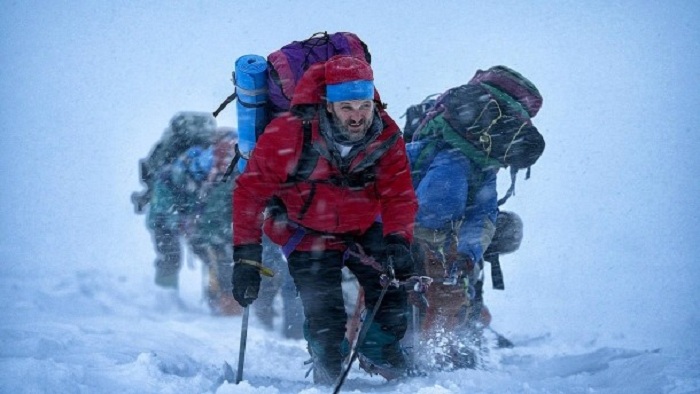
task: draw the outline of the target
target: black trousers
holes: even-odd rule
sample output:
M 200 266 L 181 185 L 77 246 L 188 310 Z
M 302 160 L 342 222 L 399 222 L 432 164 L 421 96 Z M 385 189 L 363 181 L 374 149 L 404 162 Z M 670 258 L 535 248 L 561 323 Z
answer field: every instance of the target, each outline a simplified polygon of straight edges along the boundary
M 347 318 L 341 284 L 342 280 L 342 269 L 345 265 L 357 278 L 364 291 L 366 308 L 371 310 L 379 298 L 382 288 L 380 281 L 381 273 L 371 266 L 361 263 L 358 258 L 350 257 L 344 260 L 342 251 L 329 250 L 318 252 L 309 252 L 293 251 L 289 257 L 289 269 L 300 295 L 304 309 L 305 321 L 305 336 L 315 357 L 339 370 L 342 358 L 341 349 L 345 334 Z M 387 334 L 394 338 L 396 342 L 403 338 L 407 327 L 407 302 L 405 289 L 390 286 L 373 320 Z M 364 234 L 353 241 L 361 245 L 365 253 L 379 261 L 383 258 L 384 246 L 381 224 L 377 223 Z

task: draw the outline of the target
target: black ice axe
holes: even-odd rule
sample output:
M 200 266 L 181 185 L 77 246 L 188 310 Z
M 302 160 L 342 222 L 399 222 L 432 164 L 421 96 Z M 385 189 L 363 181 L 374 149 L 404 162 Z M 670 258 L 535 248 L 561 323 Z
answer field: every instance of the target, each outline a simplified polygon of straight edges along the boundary
M 244 310 L 242 321 L 240 341 L 239 351 L 239 355 L 237 371 L 236 375 L 235 384 L 237 384 L 241 382 L 243 378 L 243 371 L 247 338 L 248 325 L 249 315 L 250 306 L 246 306 Z
M 244 311 L 242 321 L 239 352 L 239 356 L 235 384 L 240 383 L 243 379 L 243 371 L 247 339 L 248 324 L 250 309 L 250 304 L 244 308 Z M 257 298 L 257 291 L 250 287 L 246 289 L 245 299 L 253 299 Z M 260 264 L 258 266 L 262 275 L 269 277 L 274 276 L 274 272 Z M 248 295 L 249 291 L 253 291 L 255 295 Z
M 223 370 L 223 374 L 211 389 L 214 391 L 225 382 L 239 384 L 243 378 L 243 370 L 247 338 L 247 334 L 249 311 L 249 307 L 244 308 L 240 341 L 239 354 L 238 367 L 234 378 L 234 373 L 232 367 L 228 362 L 224 361 Z

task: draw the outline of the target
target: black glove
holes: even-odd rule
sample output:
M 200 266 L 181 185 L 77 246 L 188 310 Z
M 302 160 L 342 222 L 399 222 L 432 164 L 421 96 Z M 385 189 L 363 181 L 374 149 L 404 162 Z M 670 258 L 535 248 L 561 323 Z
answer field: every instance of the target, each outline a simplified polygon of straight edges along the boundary
M 252 244 L 250 245 L 234 246 L 234 263 L 232 279 L 232 283 L 233 287 L 232 292 L 234 298 L 242 307 L 246 307 L 251 304 L 258 296 L 261 280 L 261 274 L 260 269 L 262 257 L 262 245 Z
M 404 237 L 394 234 L 389 234 L 384 239 L 386 247 L 385 252 L 386 256 L 383 262 L 385 269 L 390 261 L 393 264 L 394 272 L 397 279 L 404 280 L 416 274 L 413 259 L 410 250 L 410 246 L 408 242 Z

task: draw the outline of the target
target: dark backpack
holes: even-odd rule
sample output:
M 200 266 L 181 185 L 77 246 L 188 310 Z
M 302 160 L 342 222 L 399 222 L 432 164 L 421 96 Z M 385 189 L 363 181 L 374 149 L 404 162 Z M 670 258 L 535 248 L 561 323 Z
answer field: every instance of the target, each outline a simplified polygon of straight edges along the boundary
M 169 125 L 160 141 L 154 146 L 146 158 L 139 160 L 140 182 L 146 187 L 145 191 L 132 193 L 131 198 L 136 213 L 143 213 L 146 205 L 150 203 L 153 191 L 153 184 L 161 169 L 171 164 L 184 152 L 189 148 L 196 145 L 208 145 L 213 138 L 216 126 L 215 120 L 210 113 L 189 111 L 184 111 L 176 113 L 170 121 Z
M 542 105 L 542 96 L 534 85 L 520 74 L 504 66 L 496 66 L 485 71 L 479 70 L 473 78 L 466 84 L 449 89 L 438 97 L 429 108 L 411 106 L 410 109 L 423 111 L 413 133 L 412 140 L 417 141 L 424 139 L 433 142 L 426 144 L 426 149 L 437 149 L 442 143 L 446 143 L 458 149 L 482 167 L 510 167 L 512 181 L 511 186 L 505 196 L 499 202 L 500 206 L 514 193 L 515 179 L 517 172 L 522 169 L 527 169 L 526 180 L 530 175 L 530 168 L 542 155 L 545 145 L 544 139 L 531 121 Z M 422 160 L 413 164 L 414 173 L 422 173 L 422 169 L 429 164 L 430 160 Z M 419 156 L 428 159 L 434 156 L 428 152 Z
M 216 128 L 216 120 L 207 112 L 181 111 L 174 115 L 169 122 L 169 127 L 163 137 L 153 149 L 144 161 L 147 168 L 147 173 L 154 173 L 163 167 L 172 163 L 189 148 L 196 145 L 207 145 L 211 143 L 214 137 Z
M 403 130 L 403 136 L 406 141 L 411 141 L 415 132 L 417 131 L 426 113 L 435 107 L 436 99 L 439 94 L 434 94 L 425 98 L 421 103 L 410 106 L 402 116 L 406 118 L 406 121 Z

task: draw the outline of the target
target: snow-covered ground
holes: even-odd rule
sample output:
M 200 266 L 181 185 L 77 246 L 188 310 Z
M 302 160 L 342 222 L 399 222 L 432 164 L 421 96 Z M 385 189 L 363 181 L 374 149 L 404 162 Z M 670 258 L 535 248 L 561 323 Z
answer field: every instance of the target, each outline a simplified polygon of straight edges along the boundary
M 390 384 L 353 369 L 343 391 L 351 393 L 700 393 L 700 303 L 698 299 L 700 237 L 699 166 L 700 84 L 700 6 L 692 2 L 530 2 L 418 1 L 188 2 L 47 2 L 30 0 L 3 4 L 0 20 L 0 167 L 4 183 L 0 195 L 0 392 L 15 393 L 190 393 L 327 393 L 329 388 L 315 387 L 305 377 L 305 343 L 285 339 L 277 332 L 266 332 L 255 318 L 251 318 L 243 383 L 221 383 L 224 362 L 237 366 L 241 317 L 212 318 L 201 301 L 199 268 L 183 268 L 181 305 L 152 285 L 152 245 L 142 217 L 133 214 L 128 195 L 139 187 L 137 163 L 150 149 L 177 110 L 213 111 L 232 91 L 230 75 L 236 57 L 250 53 L 266 54 L 291 40 L 302 39 L 318 31 L 354 31 L 367 42 L 372 53 L 376 82 L 391 115 L 398 120 L 405 108 L 428 95 L 467 81 L 477 69 L 503 63 L 527 75 L 544 94 L 544 105 L 535 122 L 547 140 L 547 149 L 527 181 L 521 177 L 506 208 L 519 213 L 526 224 L 522 249 L 502 259 L 507 289 L 502 292 L 487 289 L 486 300 L 494 316 L 493 327 L 516 343 L 513 349 L 492 349 L 484 369 L 437 373 Z M 235 109 L 228 108 L 218 117 L 219 125 L 235 125 Z
M 303 341 L 284 339 L 279 333 L 267 331 L 251 316 L 243 381 L 238 385 L 223 382 L 225 361 L 237 370 L 241 317 L 219 318 L 209 316 L 196 287 L 191 285 L 183 289 L 184 306 L 173 303 L 168 294 L 152 290 L 146 280 L 132 280 L 128 276 L 106 274 L 98 269 L 85 269 L 41 281 L 16 276 L 2 279 L 4 305 L 2 329 L 1 391 L 9 393 L 53 392 L 60 393 L 200 393 L 204 392 L 256 394 L 266 393 L 330 393 L 329 387 L 315 387 L 304 375 L 307 369 L 302 363 L 309 358 Z M 574 336 L 563 336 L 555 330 L 522 332 L 515 327 L 506 332 L 517 345 L 512 349 L 491 350 L 484 369 L 431 374 L 397 383 L 387 383 L 379 377 L 369 377 L 355 366 L 344 386 L 344 392 L 420 393 L 690 393 L 700 390 L 698 367 L 700 360 L 696 351 L 659 348 L 636 348 L 625 345 L 623 338 L 606 338 L 583 329 Z M 199 269 L 182 272 L 191 284 L 197 282 Z

